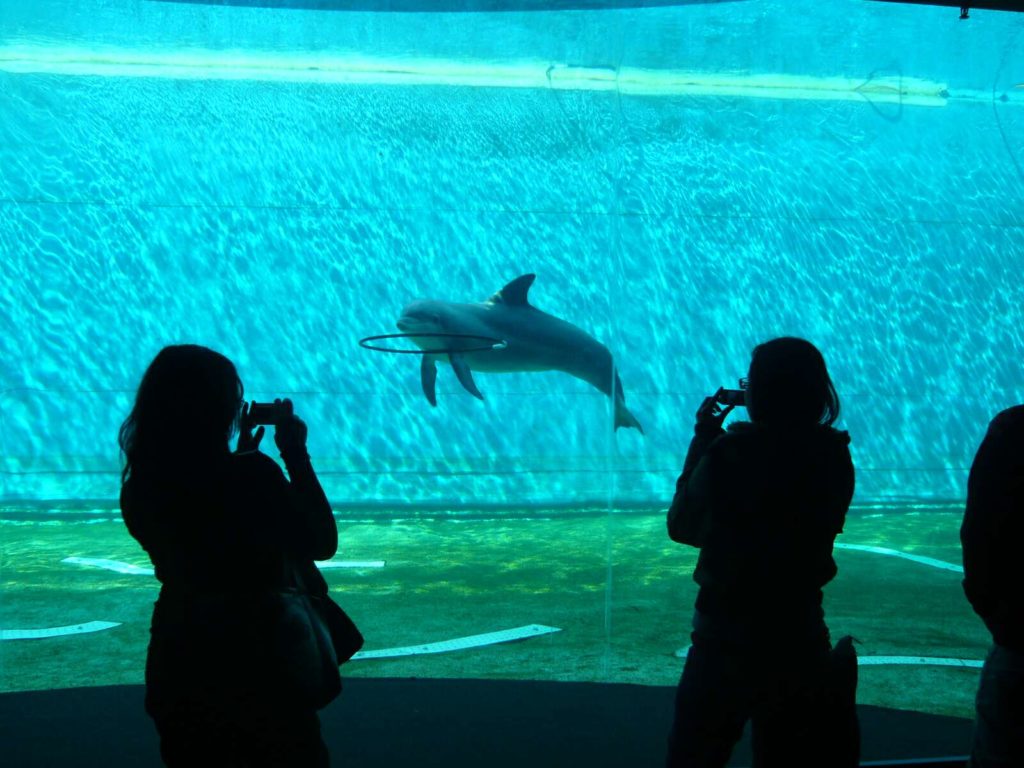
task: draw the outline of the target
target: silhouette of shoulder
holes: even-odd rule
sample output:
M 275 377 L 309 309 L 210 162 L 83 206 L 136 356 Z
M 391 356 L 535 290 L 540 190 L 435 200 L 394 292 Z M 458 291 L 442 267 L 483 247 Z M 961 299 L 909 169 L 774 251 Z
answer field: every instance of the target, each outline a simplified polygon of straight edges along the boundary
M 846 432 L 830 427 L 816 424 L 808 427 L 795 430 L 782 430 L 766 427 L 750 422 L 734 422 L 725 433 L 715 440 L 710 449 L 713 452 L 733 457 L 737 457 L 756 452 L 783 450 L 787 452 L 789 458 L 794 458 L 791 452 L 796 448 L 820 457 L 836 458 L 849 455 L 850 435 Z
M 258 468 L 262 467 L 264 471 L 272 471 L 272 468 L 280 469 L 276 461 L 265 453 L 259 450 L 251 450 L 232 454 L 232 456 L 239 466 L 254 468 Z
M 1001 412 L 994 417 L 990 423 L 989 430 L 994 434 L 1007 433 L 1024 434 L 1024 405 L 1016 405 Z
M 852 499 L 855 483 L 853 463 L 849 447 L 850 437 L 847 432 L 817 424 L 795 430 L 781 430 L 747 422 L 740 422 L 733 425 L 711 445 L 709 451 L 715 463 L 723 468 L 716 473 L 715 483 L 728 496 L 744 500 L 744 507 L 767 488 L 774 488 L 776 493 L 798 488 L 800 495 L 816 504 L 825 504 L 835 518 L 834 523 L 836 530 L 841 530 L 847 507 Z
M 262 479 L 266 481 L 285 480 L 284 472 L 276 461 L 268 455 L 258 450 L 254 450 L 240 453 L 232 454 L 231 465 L 232 471 L 248 479 Z
M 974 502 L 994 492 L 1004 492 L 1013 487 L 1020 488 L 1018 495 L 1024 496 L 1024 413 L 1024 405 L 1018 405 L 1002 411 L 991 420 L 986 434 L 973 462 L 968 482 L 968 509 L 977 506 Z

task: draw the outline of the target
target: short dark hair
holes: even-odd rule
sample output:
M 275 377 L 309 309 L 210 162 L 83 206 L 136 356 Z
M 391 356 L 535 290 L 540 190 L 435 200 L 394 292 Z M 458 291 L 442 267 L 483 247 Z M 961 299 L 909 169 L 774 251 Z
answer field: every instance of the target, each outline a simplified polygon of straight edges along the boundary
M 817 423 L 830 427 L 840 416 L 839 398 L 828 372 L 821 352 L 807 340 L 794 337 L 780 337 L 758 345 L 753 351 L 749 372 L 748 410 L 752 421 L 770 424 L 780 424 L 791 426 Z
M 134 469 L 144 465 L 158 466 L 162 463 L 179 461 L 189 456 L 205 455 L 225 447 L 237 428 L 244 394 L 243 386 L 233 363 L 221 354 L 201 345 L 169 345 L 160 351 L 149 366 L 140 383 L 133 408 L 119 430 L 119 443 L 125 462 L 121 482 L 126 481 Z

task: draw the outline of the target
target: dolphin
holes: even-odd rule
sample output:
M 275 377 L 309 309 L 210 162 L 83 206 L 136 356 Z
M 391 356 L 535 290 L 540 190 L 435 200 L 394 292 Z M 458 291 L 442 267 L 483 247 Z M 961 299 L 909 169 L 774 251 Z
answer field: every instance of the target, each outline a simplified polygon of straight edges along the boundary
M 436 406 L 436 362 L 449 362 L 462 386 L 473 396 L 484 400 L 473 379 L 472 371 L 492 373 L 505 372 L 562 371 L 585 381 L 613 399 L 615 414 L 615 427 L 633 427 L 643 433 L 642 426 L 626 406 L 624 392 L 610 352 L 606 347 L 577 326 L 539 310 L 529 303 L 528 293 L 536 277 L 533 273 L 517 277 L 483 303 L 456 303 L 433 300 L 417 300 L 404 307 L 397 325 L 421 350 L 444 348 L 445 352 L 423 354 L 421 362 L 421 383 L 425 396 L 432 406 Z M 479 338 L 452 338 L 416 337 L 415 333 L 434 334 L 462 334 L 498 340 L 505 343 L 488 350 L 486 340 Z

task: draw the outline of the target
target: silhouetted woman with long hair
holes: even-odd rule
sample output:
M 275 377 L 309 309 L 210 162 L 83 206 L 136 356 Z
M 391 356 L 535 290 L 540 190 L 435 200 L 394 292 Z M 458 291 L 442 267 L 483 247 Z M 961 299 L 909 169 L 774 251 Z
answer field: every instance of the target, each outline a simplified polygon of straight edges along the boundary
M 243 399 L 243 387 L 234 365 L 225 356 L 199 345 L 167 346 L 156 356 L 141 381 L 133 409 L 121 427 L 119 441 L 125 458 L 121 495 L 121 511 L 128 528 L 150 556 L 162 588 L 153 613 L 146 669 L 146 707 L 160 732 L 162 757 L 168 766 L 327 766 L 328 760 L 315 708 L 291 701 L 270 682 L 280 649 L 275 640 L 276 607 L 268 597 L 288 586 L 289 563 L 308 563 L 318 582 L 312 586 L 326 595 L 326 585 L 312 566 L 312 560 L 331 558 L 337 549 L 337 527 L 306 450 L 306 425 L 293 414 L 290 401 L 281 401 L 274 435 L 290 480 L 272 459 L 258 451 L 264 427 L 252 433 Z M 238 431 L 238 452 L 232 452 L 228 443 Z
M 671 768 L 725 766 L 748 718 L 753 723 L 754 766 L 857 764 L 855 755 L 833 756 L 837 723 L 822 720 L 836 715 L 826 707 L 831 645 L 822 607 L 822 587 L 837 574 L 832 552 L 834 539 L 842 529 L 855 484 L 848 435 L 833 428 L 841 406 L 821 353 L 806 340 L 786 337 L 769 341 L 753 349 L 745 398 L 750 421 L 721 427 L 732 406 L 722 408 L 712 395 L 698 409 L 694 434 L 667 518 L 670 538 L 701 549 L 693 578 L 699 586 L 694 615 L 692 640 L 678 689 L 667 763 Z

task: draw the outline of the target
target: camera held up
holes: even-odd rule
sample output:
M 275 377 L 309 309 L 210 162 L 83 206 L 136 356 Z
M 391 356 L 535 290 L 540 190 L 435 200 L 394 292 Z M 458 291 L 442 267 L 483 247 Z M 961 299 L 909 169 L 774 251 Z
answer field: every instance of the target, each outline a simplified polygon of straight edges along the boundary
M 248 420 L 251 425 L 278 425 L 289 413 L 282 400 L 277 402 L 263 403 L 254 402 L 250 405 L 248 413 Z
M 725 406 L 746 406 L 746 392 L 749 386 L 749 381 L 745 378 L 739 379 L 739 389 L 731 389 L 719 388 L 717 392 L 713 395 L 715 402 Z

